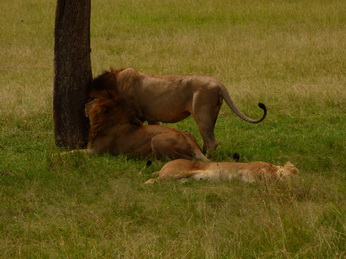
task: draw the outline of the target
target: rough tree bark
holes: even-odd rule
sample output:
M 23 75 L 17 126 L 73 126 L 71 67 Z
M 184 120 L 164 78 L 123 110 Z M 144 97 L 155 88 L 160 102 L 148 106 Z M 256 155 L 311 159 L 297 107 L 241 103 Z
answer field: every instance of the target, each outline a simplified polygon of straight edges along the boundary
M 55 136 L 56 144 L 71 149 L 85 147 L 87 142 L 88 126 L 88 121 L 84 112 L 84 107 L 87 97 L 86 89 L 88 84 L 92 79 L 91 61 L 90 54 L 91 50 L 90 45 L 90 22 L 91 0 L 57 0 L 55 24 L 54 66 L 54 82 L 53 111 Z

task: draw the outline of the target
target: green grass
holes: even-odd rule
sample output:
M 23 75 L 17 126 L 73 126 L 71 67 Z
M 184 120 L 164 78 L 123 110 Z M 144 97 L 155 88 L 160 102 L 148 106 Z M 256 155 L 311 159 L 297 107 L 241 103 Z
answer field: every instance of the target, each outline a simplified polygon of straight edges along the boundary
M 213 75 L 225 84 L 238 107 L 248 115 L 257 118 L 262 114 L 256 104 L 260 101 L 268 106 L 268 118 L 263 122 L 255 126 L 242 121 L 223 105 L 216 126 L 216 135 L 221 144 L 213 156 L 213 160 L 228 161 L 234 151 L 240 153 L 242 161 L 260 160 L 280 164 L 290 160 L 301 170 L 301 174 L 289 181 L 275 184 L 248 184 L 238 181 L 213 183 L 206 181 L 181 183 L 172 181 L 149 186 L 142 184 L 165 163 L 157 160 L 150 168 L 143 169 L 146 161 L 119 157 L 76 154 L 61 157 L 54 143 L 52 113 L 53 55 L 55 1 L 37 0 L 15 1 L 3 0 L 1 4 L 0 75 L 0 258 L 276 258 L 344 258 L 346 254 L 346 139 L 345 135 L 346 121 L 346 36 L 345 3 L 341 0 L 266 1 L 252 0 L 241 1 L 153 0 L 124 1 L 92 0 L 91 40 L 93 74 L 97 74 L 110 67 L 133 67 L 149 74 L 184 74 L 199 73 Z M 190 131 L 201 142 L 195 122 L 191 118 L 171 126 Z

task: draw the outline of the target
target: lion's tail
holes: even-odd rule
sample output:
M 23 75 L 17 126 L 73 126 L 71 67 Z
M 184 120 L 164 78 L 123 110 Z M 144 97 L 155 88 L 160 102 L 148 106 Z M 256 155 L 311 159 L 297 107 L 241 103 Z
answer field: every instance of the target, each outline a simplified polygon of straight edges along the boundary
M 256 120 L 250 118 L 241 112 L 236 106 L 230 96 L 225 86 L 221 84 L 219 84 L 219 89 L 220 87 L 221 93 L 223 98 L 227 104 L 237 116 L 238 116 L 242 119 L 250 123 L 254 123 L 255 124 L 260 122 L 264 120 L 267 114 L 267 110 L 266 106 L 262 103 L 258 103 L 258 105 L 264 112 L 263 116 L 260 119 Z

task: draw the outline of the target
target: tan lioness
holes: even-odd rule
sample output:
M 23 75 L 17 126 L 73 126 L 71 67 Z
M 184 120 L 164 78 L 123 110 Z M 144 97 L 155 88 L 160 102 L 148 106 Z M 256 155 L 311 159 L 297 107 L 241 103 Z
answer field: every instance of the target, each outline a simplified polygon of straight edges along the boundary
M 162 180 L 167 180 L 189 178 L 200 180 L 202 179 L 219 180 L 229 180 L 234 178 L 238 178 L 247 182 L 254 182 L 262 180 L 280 180 L 291 175 L 299 173 L 299 170 L 290 162 L 285 163 L 283 166 L 278 166 L 263 162 L 258 161 L 258 162 L 243 163 L 239 162 L 215 162 L 195 161 L 183 159 L 176 159 L 178 160 L 171 161 L 165 164 L 160 171 L 153 173 L 159 177 L 150 179 L 145 183 L 153 183 Z
M 100 89 L 102 87 L 108 91 L 112 89 L 126 101 L 129 108 L 133 111 L 135 116 L 142 121 L 148 121 L 149 124 L 158 124 L 158 122 L 173 123 L 180 121 L 191 115 L 192 115 L 198 126 L 201 135 L 203 139 L 203 152 L 208 154 L 219 145 L 215 140 L 214 129 L 219 111 L 224 100 L 234 113 L 244 120 L 251 123 L 260 123 L 266 116 L 267 111 L 264 104 L 260 103 L 258 105 L 264 112 L 262 118 L 255 120 L 248 117 L 238 110 L 224 85 L 214 78 L 206 75 L 190 75 L 182 76 L 178 75 L 172 76 L 147 75 L 139 72 L 132 68 L 122 68 L 105 72 L 93 80 L 90 91 L 94 88 Z

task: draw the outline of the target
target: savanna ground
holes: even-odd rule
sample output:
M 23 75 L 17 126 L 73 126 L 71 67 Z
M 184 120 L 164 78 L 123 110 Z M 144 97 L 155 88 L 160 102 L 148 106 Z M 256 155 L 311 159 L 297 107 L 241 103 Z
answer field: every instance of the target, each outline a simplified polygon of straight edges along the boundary
M 182 74 L 201 73 L 215 76 L 228 86 L 229 92 L 240 109 L 252 117 L 259 118 L 262 111 L 255 105 L 260 101 L 268 106 L 268 118 L 262 123 L 254 126 L 239 119 L 224 105 L 216 126 L 216 135 L 221 144 L 212 159 L 228 161 L 234 151 L 240 153 L 242 162 L 260 160 L 280 164 L 290 160 L 300 169 L 301 174 L 290 181 L 273 184 L 247 184 L 237 181 L 216 183 L 205 181 L 173 182 L 159 183 L 151 186 L 143 185 L 152 172 L 160 168 L 164 162 L 155 161 L 152 167 L 143 170 L 145 160 L 129 160 L 124 157 L 75 155 L 59 157 L 60 150 L 54 146 L 52 114 L 53 42 L 55 0 L 2 0 L 0 4 L 0 96 L 0 258 L 274 258 L 345 258 L 346 229 L 346 75 L 346 2 L 341 0 L 260 1 L 196 0 L 149 0 L 127 1 L 93 0 L 91 25 L 92 63 L 94 76 L 111 67 L 133 67 L 143 72 L 155 74 Z M 191 118 L 171 126 L 190 131 L 201 141 L 195 124 Z

